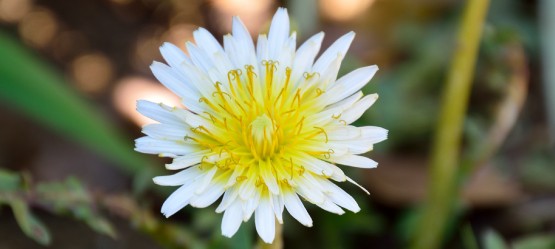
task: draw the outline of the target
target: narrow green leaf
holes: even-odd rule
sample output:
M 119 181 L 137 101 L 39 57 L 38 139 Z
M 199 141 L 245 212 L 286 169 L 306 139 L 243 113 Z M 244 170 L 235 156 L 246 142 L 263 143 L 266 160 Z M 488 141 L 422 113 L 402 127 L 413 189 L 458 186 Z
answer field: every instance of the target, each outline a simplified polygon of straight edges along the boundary
M 463 245 L 464 243 L 464 248 L 469 249 L 479 249 L 479 247 L 476 238 L 472 229 L 472 227 L 468 222 L 462 229 L 462 234 L 461 234 Z
M 43 124 L 85 145 L 110 159 L 128 173 L 133 174 L 139 172 L 149 166 L 148 161 L 143 160 L 139 154 L 133 151 L 133 146 L 129 140 L 125 138 L 101 115 L 69 88 L 63 77 L 14 39 L 8 35 L 0 31 L 0 54 L 2 58 L 0 62 L 0 100 L 7 102 L 14 108 Z
M 25 234 L 37 242 L 42 245 L 49 245 L 51 242 L 51 237 L 49 232 L 45 226 L 35 217 L 31 213 L 26 203 L 22 200 L 17 198 L 10 199 L 10 205 L 12 209 L 17 222 L 20 227 Z

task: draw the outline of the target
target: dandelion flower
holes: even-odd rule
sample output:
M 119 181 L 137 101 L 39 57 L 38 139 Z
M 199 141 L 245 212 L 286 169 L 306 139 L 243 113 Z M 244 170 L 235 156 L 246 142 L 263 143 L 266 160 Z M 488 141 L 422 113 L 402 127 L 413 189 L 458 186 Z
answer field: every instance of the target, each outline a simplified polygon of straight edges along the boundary
M 151 68 L 156 78 L 181 98 L 187 109 L 139 100 L 137 107 L 140 113 L 158 122 L 143 127 L 144 136 L 136 140 L 136 151 L 173 158 L 172 163 L 166 165 L 167 169 L 180 171 L 172 175 L 154 177 L 154 183 L 165 186 L 180 186 L 163 204 L 161 211 L 167 218 L 188 205 L 199 208 L 207 207 L 222 197 L 216 212 L 224 212 L 221 227 L 223 235 L 229 237 L 234 235 L 242 223 L 248 221 L 253 214 L 258 235 L 269 244 L 275 238 L 275 221 L 281 223 L 284 209 L 303 225 L 311 227 L 313 222 L 299 197 L 332 213 L 343 214 L 343 208 L 357 213 L 360 209 L 355 199 L 331 181 L 355 183 L 337 165 L 365 168 L 373 168 L 377 165 L 375 161 L 360 155 L 372 150 L 374 144 L 387 139 L 387 130 L 375 126 L 356 127 L 351 125 L 378 99 L 376 94 L 364 96 L 360 90 L 378 70 L 377 66 L 363 67 L 337 79 L 339 67 L 354 37 L 353 31 L 336 40 L 316 61 L 324 33 L 315 34 L 296 50 L 296 33 L 290 33 L 287 9 L 279 8 L 273 18 L 268 35 L 259 35 L 256 47 L 244 25 L 238 17 L 233 18 L 232 33 L 223 37 L 223 48 L 208 31 L 202 28 L 194 32 L 195 44 L 187 42 L 188 57 L 173 44 L 164 44 L 160 49 L 168 65 L 154 61 Z

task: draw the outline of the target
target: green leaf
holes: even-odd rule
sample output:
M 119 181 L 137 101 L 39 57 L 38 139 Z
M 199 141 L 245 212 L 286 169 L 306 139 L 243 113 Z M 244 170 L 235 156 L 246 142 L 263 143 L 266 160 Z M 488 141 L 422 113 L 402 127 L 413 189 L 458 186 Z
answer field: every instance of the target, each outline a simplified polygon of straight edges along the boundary
M 472 227 L 468 222 L 467 225 L 466 223 L 462 229 L 462 231 L 461 236 L 464 247 L 464 248 L 469 249 L 479 249 L 479 247 L 476 238 L 472 229 Z
M 92 216 L 86 220 L 88 226 L 95 231 L 99 233 L 107 235 L 113 238 L 116 238 L 116 233 L 114 229 L 110 223 L 108 221 L 101 217 L 96 216 Z
M 31 213 L 26 203 L 22 200 L 18 198 L 14 198 L 10 200 L 10 205 L 12 209 L 17 222 L 20 227 L 25 234 L 37 242 L 42 245 L 49 245 L 51 242 L 51 237 L 49 232 L 45 226 L 35 217 Z
M 509 249 L 509 248 L 503 239 L 496 231 L 492 230 L 488 230 L 485 234 L 484 241 L 484 248 L 487 249 Z
M 141 171 L 149 166 L 148 161 L 143 160 L 139 154 L 133 151 L 133 146 L 129 140 L 121 135 L 110 123 L 75 92 L 69 88 L 63 77 L 14 39 L 5 33 L 0 31 L 0 53 L 3 57 L 0 61 L 0 100 L 6 101 L 13 107 L 39 122 L 88 147 L 110 159 L 128 173 L 133 174 Z
M 514 249 L 554 249 L 555 247 L 555 235 L 533 235 L 523 238 L 519 239 L 515 242 L 512 244 Z
M 53 211 L 58 214 L 65 215 L 71 213 L 75 218 L 84 222 L 92 229 L 97 232 L 107 235 L 114 238 L 116 237 L 116 233 L 110 223 L 96 212 L 92 207 L 94 201 L 81 182 L 76 178 L 70 177 L 62 182 L 41 183 L 37 185 L 37 195 L 39 199 L 44 205 L 53 207 Z

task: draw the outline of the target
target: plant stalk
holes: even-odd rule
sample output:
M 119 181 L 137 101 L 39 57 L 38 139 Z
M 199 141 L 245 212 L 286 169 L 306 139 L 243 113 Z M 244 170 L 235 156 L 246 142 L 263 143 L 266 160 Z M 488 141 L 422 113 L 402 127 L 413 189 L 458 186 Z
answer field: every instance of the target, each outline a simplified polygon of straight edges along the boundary
M 430 179 L 428 197 L 425 204 L 423 212 L 417 225 L 415 235 L 412 239 L 411 248 L 416 249 L 435 249 L 440 247 L 448 219 L 453 212 L 455 197 L 458 196 L 456 191 L 459 160 L 459 152 L 463 125 L 478 51 L 483 26 L 490 0 L 467 0 L 458 35 L 454 58 L 448 73 L 447 81 L 442 98 L 437 130 L 433 144 L 430 165 Z

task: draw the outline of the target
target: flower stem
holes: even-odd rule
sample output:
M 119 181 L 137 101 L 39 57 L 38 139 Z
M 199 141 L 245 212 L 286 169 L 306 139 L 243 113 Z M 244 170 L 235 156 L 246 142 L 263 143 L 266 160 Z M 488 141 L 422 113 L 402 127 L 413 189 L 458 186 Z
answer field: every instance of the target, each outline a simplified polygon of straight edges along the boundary
M 457 179 L 460 143 L 463 123 L 466 111 L 474 70 L 483 24 L 490 0 L 467 0 L 458 35 L 454 58 L 450 68 L 443 96 L 436 134 L 432 149 L 430 169 L 431 179 L 429 186 L 428 198 L 410 247 L 416 249 L 434 249 L 440 247 L 447 221 L 452 212 L 457 191 Z

